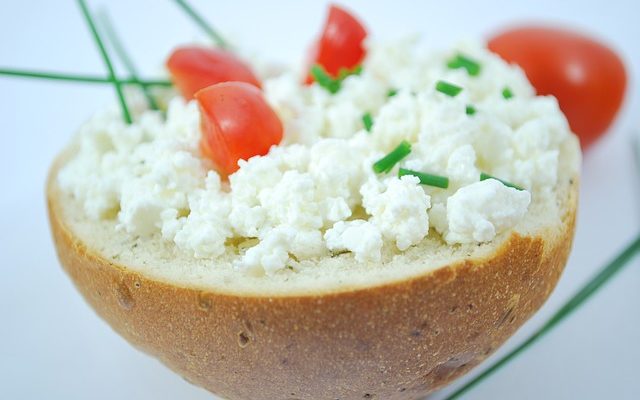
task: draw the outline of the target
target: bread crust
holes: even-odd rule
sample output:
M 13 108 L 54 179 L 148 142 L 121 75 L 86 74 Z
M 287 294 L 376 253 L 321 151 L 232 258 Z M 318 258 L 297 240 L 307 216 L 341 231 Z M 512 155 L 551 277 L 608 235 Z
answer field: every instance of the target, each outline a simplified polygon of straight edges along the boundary
M 321 295 L 314 294 L 290 296 L 237 296 L 180 286 L 147 277 L 103 257 L 76 237 L 64 220 L 54 185 L 56 170 L 54 165 L 47 186 L 49 218 L 58 256 L 64 268 L 86 300 L 113 329 L 138 348 L 155 357 L 189 381 L 227 399 L 237 400 L 312 399 L 417 399 L 445 385 L 477 365 L 495 350 L 543 304 L 557 283 L 566 262 L 572 244 L 577 204 L 578 183 L 575 178 L 568 192 L 568 206 L 559 231 L 547 236 L 525 237 L 515 233 L 488 258 L 465 260 L 409 279 L 368 288 Z

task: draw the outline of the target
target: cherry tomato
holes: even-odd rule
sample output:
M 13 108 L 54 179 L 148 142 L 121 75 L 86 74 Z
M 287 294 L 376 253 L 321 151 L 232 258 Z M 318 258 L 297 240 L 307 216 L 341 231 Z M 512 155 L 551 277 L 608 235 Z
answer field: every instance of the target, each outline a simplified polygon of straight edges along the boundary
M 328 17 L 319 40 L 312 45 L 309 54 L 309 60 L 308 65 L 309 69 L 316 64 L 323 66 L 327 73 L 334 78 L 338 76 L 341 69 L 352 69 L 361 63 L 365 55 L 365 50 L 363 46 L 363 41 L 367 35 L 366 29 L 363 26 L 355 17 L 345 10 L 335 5 L 331 5 L 329 11 Z M 310 83 L 314 80 L 309 74 L 306 79 L 306 83 Z
M 518 64 L 524 71 L 539 95 L 554 95 L 558 100 L 560 107 L 566 116 L 573 131 L 579 136 L 583 148 L 586 148 L 605 132 L 614 119 L 623 101 L 627 79 L 624 65 L 620 58 L 610 49 L 598 42 L 574 32 L 558 29 L 532 26 L 528 26 L 507 31 L 492 38 L 489 42 L 489 48 L 507 61 Z
M 201 147 L 203 154 L 211 159 L 222 176 L 226 176 L 234 172 L 239 168 L 237 164 L 239 159 L 247 159 L 253 156 L 266 154 L 272 145 L 276 145 L 280 143 L 283 133 L 283 127 L 279 118 L 263 97 L 262 93 L 256 86 L 243 82 L 223 82 L 208 87 L 197 92 L 194 96 L 198 102 L 201 113 L 201 128 L 202 136 Z
M 252 71 L 244 62 L 228 51 L 220 49 L 192 46 L 178 48 L 174 50 L 167 61 L 167 65 L 174 83 L 184 98 L 192 99 L 197 91 L 217 83 L 231 81 L 237 81 L 246 82 L 260 88 L 261 84 Z

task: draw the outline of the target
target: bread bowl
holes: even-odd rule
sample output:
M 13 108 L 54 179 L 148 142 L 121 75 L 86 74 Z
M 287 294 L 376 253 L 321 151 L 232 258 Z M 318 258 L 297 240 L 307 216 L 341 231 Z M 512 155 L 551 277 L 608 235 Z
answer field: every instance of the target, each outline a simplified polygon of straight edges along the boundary
M 357 259 L 357 251 L 343 253 L 339 246 L 305 261 L 291 256 L 292 268 L 239 271 L 235 263 L 247 241 L 225 242 L 225 253 L 219 257 L 190 255 L 175 242 L 163 240 L 157 230 L 148 234 L 127 230 L 123 209 L 102 213 L 98 219 L 87 216 L 87 203 L 60 178 L 63 172 L 83 150 L 81 140 L 74 141 L 53 164 L 46 188 L 52 232 L 61 263 L 84 297 L 102 318 L 133 345 L 154 356 L 193 383 L 227 399 L 417 399 L 449 383 L 485 359 L 542 305 L 557 283 L 568 256 L 574 231 L 579 175 L 580 149 L 574 136 L 569 133 L 556 143 L 557 170 L 553 184 L 543 189 L 527 184 L 534 196 L 524 216 L 488 240 L 465 242 L 450 238 L 433 226 L 416 242 L 406 247 L 387 239 L 378 257 Z M 364 212 L 355 205 L 352 213 Z

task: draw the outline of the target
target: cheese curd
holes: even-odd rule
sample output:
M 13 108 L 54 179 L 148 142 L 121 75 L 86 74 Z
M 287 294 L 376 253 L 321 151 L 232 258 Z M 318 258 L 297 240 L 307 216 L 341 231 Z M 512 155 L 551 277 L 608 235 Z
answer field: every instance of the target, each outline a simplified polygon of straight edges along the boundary
M 239 161 L 240 169 L 223 182 L 199 150 L 199 113 L 196 103 L 171 98 L 165 119 L 158 112 L 138 111 L 133 125 L 125 125 L 116 109 L 98 113 L 81 128 L 75 155 L 59 173 L 59 186 L 81 202 L 90 219 L 116 219 L 118 229 L 134 236 L 156 235 L 198 258 L 212 259 L 232 253 L 234 267 L 252 274 L 273 274 L 296 269 L 299 261 L 316 259 L 340 252 L 351 252 L 358 262 L 379 262 L 384 249 L 399 253 L 433 235 L 439 235 L 449 244 L 488 242 L 517 225 L 536 196 L 552 190 L 557 181 L 559 148 L 571 133 L 554 97 L 537 97 L 521 70 L 505 63 L 478 44 L 468 43 L 446 52 L 423 52 L 414 38 L 388 43 L 369 43 L 361 74 L 347 77 L 334 95 L 317 84 L 305 85 L 289 70 L 264 79 L 264 96 L 282 120 L 285 131 L 281 145 L 272 147 L 267 155 Z M 387 174 L 375 174 L 371 165 L 405 140 L 412 144 L 412 152 Z M 411 174 L 398 178 L 398 167 L 449 177 L 449 186 L 445 189 L 424 185 Z M 447 69 L 447 60 L 461 52 L 481 64 L 481 74 L 471 77 L 465 69 Z M 464 89 L 453 97 L 435 90 L 440 79 Z M 481 171 L 526 188 L 518 191 L 492 179 L 480 181 Z M 374 120 L 370 132 L 365 130 L 362 117 L 368 112 Z M 501 92 L 508 87 L 515 97 L 506 100 Z M 476 113 L 467 113 L 470 105 Z

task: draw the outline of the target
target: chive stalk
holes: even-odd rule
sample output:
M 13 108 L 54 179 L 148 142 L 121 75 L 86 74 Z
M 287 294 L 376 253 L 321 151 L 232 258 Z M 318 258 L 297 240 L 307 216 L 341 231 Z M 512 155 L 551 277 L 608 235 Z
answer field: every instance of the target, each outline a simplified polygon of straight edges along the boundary
M 322 87 L 324 88 L 332 94 L 336 93 L 340 90 L 341 86 L 340 80 L 335 79 L 328 75 L 328 74 L 322 66 L 318 64 L 314 64 L 311 69 L 310 72 L 315 81 Z
M 480 178 L 480 182 L 488 179 L 494 179 L 500 182 L 504 185 L 518 190 L 522 191 L 525 189 L 521 187 L 512 183 L 495 177 L 486 173 L 482 172 L 481 173 Z
M 352 75 L 360 75 L 362 71 L 362 65 L 358 64 L 360 65 L 357 65 L 351 69 L 343 67 L 339 69 L 338 73 L 338 77 L 336 79 L 341 81 Z
M 458 86 L 442 80 L 436 83 L 436 90 L 440 92 L 449 96 L 454 97 L 458 95 L 463 89 L 462 88 Z
M 314 64 L 309 72 L 316 82 L 332 94 L 336 93 L 341 89 L 342 81 L 352 75 L 359 75 L 362 71 L 362 66 L 358 65 L 351 69 L 341 68 L 336 78 L 330 76 L 321 64 Z
M 437 187 L 445 189 L 449 187 L 449 181 L 448 177 L 441 176 L 412 170 L 403 168 L 399 168 L 398 177 L 408 175 L 415 176 L 419 178 L 421 184 L 431 186 Z
M 394 88 L 390 88 L 387 92 L 387 94 L 386 94 L 388 98 L 392 97 L 398 94 L 398 90 Z
M 76 0 L 81 9 L 83 15 L 92 33 L 95 42 L 100 52 L 109 74 L 109 79 L 113 84 L 122 109 L 123 117 L 127 124 L 131 124 L 132 120 L 122 89 L 120 82 L 116 79 L 114 69 L 109 56 L 106 50 L 102 40 L 98 32 L 93 19 L 84 0 Z
M 373 119 L 370 113 L 369 114 L 368 112 L 363 115 L 362 120 L 364 127 L 367 132 L 371 132 L 371 131 L 373 124 Z
M 450 59 L 447 63 L 447 67 L 451 69 L 455 69 L 464 68 L 470 76 L 476 76 L 480 74 L 481 68 L 480 64 L 474 60 L 464 55 L 459 53 L 454 58 Z
M 0 75 L 24 78 L 30 78 L 47 80 L 85 83 L 108 84 L 113 84 L 112 80 L 108 77 L 103 77 L 91 75 L 79 74 L 71 74 L 43 71 L 24 70 L 14 69 L 6 69 L 0 68 Z M 167 80 L 136 80 L 131 77 L 121 79 L 117 78 L 115 79 L 122 85 L 138 85 L 150 87 L 154 86 L 165 87 L 170 87 L 174 84 Z
M 141 84 L 139 77 L 138 71 L 125 48 L 116 31 L 107 12 L 103 9 L 98 14 L 98 18 L 105 33 L 107 38 L 111 43 L 115 52 L 123 63 L 129 74 L 134 81 L 139 84 L 151 110 L 159 110 L 158 104 L 153 97 L 147 87 Z
M 397 163 L 408 155 L 411 151 L 411 144 L 404 140 L 397 146 L 397 147 L 384 157 L 373 164 L 373 170 L 377 173 L 386 173 L 390 172 Z
M 466 114 L 469 115 L 473 115 L 475 114 L 477 110 L 476 109 L 473 105 L 467 105 L 465 109 Z
M 509 87 L 505 87 L 502 91 L 502 95 L 504 99 L 510 99 L 514 97 L 514 95 L 512 91 Z
M 199 14 L 184 0 L 174 0 L 186 14 L 216 43 L 219 47 L 225 49 L 229 48 L 228 42 Z

